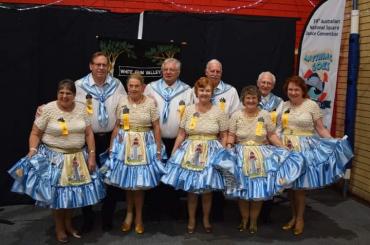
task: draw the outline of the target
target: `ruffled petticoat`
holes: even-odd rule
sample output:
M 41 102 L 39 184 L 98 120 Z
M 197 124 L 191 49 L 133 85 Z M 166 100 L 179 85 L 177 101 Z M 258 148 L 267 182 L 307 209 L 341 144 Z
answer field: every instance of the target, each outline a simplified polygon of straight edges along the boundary
M 331 184 L 337 181 L 344 176 L 345 168 L 346 165 L 354 155 L 348 141 L 345 136 L 343 139 L 325 138 L 320 138 L 316 136 L 306 136 L 284 135 L 283 140 L 285 145 L 298 152 L 300 152 L 304 159 L 304 164 L 303 173 L 293 184 L 293 189 L 311 189 L 320 188 Z
M 124 189 L 131 190 L 143 190 L 153 188 L 159 184 L 160 178 L 165 172 L 165 169 L 163 163 L 157 159 L 157 148 L 152 130 L 143 132 L 125 131 L 120 129 L 114 140 L 111 154 L 106 153 L 101 155 L 101 161 L 104 165 L 99 170 L 105 175 L 105 183 Z M 164 145 L 162 144 L 161 155 L 163 159 L 167 159 L 166 155 Z
M 303 162 L 303 158 L 299 153 L 291 152 L 285 149 L 269 145 L 246 145 L 238 144 L 232 149 L 226 149 L 219 153 L 217 161 L 217 168 L 221 168 L 228 169 L 227 173 L 230 181 L 225 183 L 226 188 L 225 193 L 226 197 L 231 198 L 238 198 L 246 200 L 267 200 L 272 198 L 280 193 L 285 189 L 291 187 L 292 183 L 302 174 Z M 235 175 L 235 182 L 231 179 Z
M 185 140 L 167 162 L 166 167 L 167 173 L 161 177 L 161 181 L 177 189 L 185 190 L 186 192 L 199 193 L 209 192 L 215 190 L 224 190 L 224 181 L 222 176 L 219 171 L 217 171 L 213 165 L 215 161 L 218 152 L 223 149 L 216 137 L 204 137 L 190 136 Z
M 36 201 L 36 205 L 56 209 L 65 209 L 82 207 L 96 204 L 105 197 L 105 190 L 101 175 L 98 171 L 90 174 L 87 168 L 87 155 L 86 150 L 67 154 L 53 150 L 45 145 L 41 144 L 38 148 L 38 152 L 30 158 L 26 156 L 17 162 L 8 172 L 15 180 L 11 190 L 15 192 L 28 195 Z

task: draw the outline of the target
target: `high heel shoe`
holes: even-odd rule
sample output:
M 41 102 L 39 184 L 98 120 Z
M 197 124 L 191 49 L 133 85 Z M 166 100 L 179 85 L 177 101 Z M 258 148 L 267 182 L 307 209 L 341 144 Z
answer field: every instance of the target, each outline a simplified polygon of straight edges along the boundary
M 132 224 L 128 224 L 124 222 L 123 222 L 121 226 L 121 231 L 124 232 L 129 232 L 131 230 Z
M 204 226 L 204 229 L 206 233 L 212 233 L 213 231 L 212 226 Z
M 237 228 L 240 232 L 248 230 L 247 229 L 248 221 L 244 222 L 243 219 Z
M 63 243 L 64 244 L 69 242 L 67 235 L 60 235 L 56 234 L 56 239 L 59 243 Z
M 138 234 L 143 234 L 144 233 L 144 229 L 143 224 L 136 224 L 135 227 L 135 232 Z
M 296 236 L 298 236 L 302 234 L 304 230 L 304 223 L 303 221 L 301 222 L 296 222 L 295 228 L 293 230 L 293 234 Z
M 192 227 L 187 226 L 187 233 L 189 234 L 193 234 L 195 231 L 195 227 L 196 226 Z
M 58 238 L 57 237 L 57 241 L 60 243 L 63 243 L 64 244 L 69 242 L 68 237 L 66 236 Z
M 289 221 L 289 222 L 283 225 L 282 228 L 284 230 L 290 230 L 291 229 L 295 226 L 295 222 L 293 222 Z
M 69 234 L 75 238 L 80 239 L 82 238 L 81 234 L 77 231 L 72 231 L 67 233 Z
M 254 234 L 257 233 L 257 224 L 255 223 L 251 223 L 249 227 L 249 232 L 250 234 Z

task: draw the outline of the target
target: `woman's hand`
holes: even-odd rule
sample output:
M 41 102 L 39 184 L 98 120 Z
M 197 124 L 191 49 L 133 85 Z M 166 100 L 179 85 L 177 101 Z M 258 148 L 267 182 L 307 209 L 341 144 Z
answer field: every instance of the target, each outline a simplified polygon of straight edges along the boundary
M 88 166 L 89 172 L 94 172 L 96 169 L 96 163 L 95 154 L 93 153 L 89 153 L 88 160 Z
M 37 149 L 35 148 L 30 148 L 28 153 L 27 156 L 29 158 L 30 158 L 37 153 Z
M 156 154 L 157 159 L 160 160 L 162 159 L 161 152 L 162 151 L 157 151 Z

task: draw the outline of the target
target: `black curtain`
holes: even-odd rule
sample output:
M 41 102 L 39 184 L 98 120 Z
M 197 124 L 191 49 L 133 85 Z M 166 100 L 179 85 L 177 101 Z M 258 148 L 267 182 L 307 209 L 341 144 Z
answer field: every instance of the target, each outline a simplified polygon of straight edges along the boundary
M 9 192 L 12 181 L 6 170 L 28 152 L 28 138 L 32 125 L 36 108 L 39 105 L 56 99 L 56 86 L 59 81 L 65 78 L 77 79 L 89 73 L 89 60 L 92 53 L 99 50 L 97 36 L 115 36 L 119 38 L 135 39 L 137 35 L 138 14 L 120 14 L 92 12 L 81 9 L 65 8 L 42 8 L 28 11 L 21 11 L 0 9 L 0 37 L 1 41 L 0 50 L 2 57 L 0 72 L 2 79 L 2 94 L 1 98 L 2 112 L 1 126 L 2 132 L 2 140 L 0 182 L 1 190 L 0 205 L 25 202 L 29 199 L 17 194 Z
M 223 65 L 223 80 L 235 86 L 239 90 L 246 85 L 255 84 L 257 77 L 260 72 L 269 70 L 275 74 L 277 78 L 276 94 L 281 95 L 281 85 L 285 79 L 293 73 L 296 19 L 288 18 L 256 17 L 228 15 L 216 15 L 152 12 L 147 12 L 144 16 L 144 32 L 143 39 L 168 42 L 187 43 L 181 54 L 183 66 L 180 77 L 189 84 L 194 84 L 197 79 L 204 74 L 206 63 L 213 58 L 220 60 Z
M 0 51 L 2 55 L 0 70 L 2 81 L 2 94 L 1 98 L 2 112 L 1 122 L 2 136 L 0 183 L 1 188 L 0 205 L 22 203 L 31 201 L 23 196 L 9 192 L 12 181 L 6 171 L 18 160 L 28 152 L 28 137 L 34 118 L 35 111 L 38 105 L 56 99 L 56 86 L 59 80 L 65 78 L 78 79 L 89 72 L 88 65 L 90 55 L 99 49 L 97 36 L 124 39 L 136 39 L 139 14 L 116 14 L 108 12 L 92 12 L 80 8 L 48 7 L 26 11 L 0 9 L 0 36 L 1 40 Z M 295 27 L 295 19 L 281 18 L 264 18 L 224 15 L 207 15 L 153 12 L 146 12 L 144 19 L 144 40 L 164 42 L 187 43 L 181 54 L 182 67 L 181 78 L 191 85 L 203 74 L 206 62 L 212 58 L 218 58 L 223 64 L 223 80 L 233 85 L 239 89 L 248 84 L 255 84 L 256 77 L 261 71 L 270 70 L 277 75 L 278 81 L 276 93 L 280 94 L 281 81 L 292 73 L 294 53 Z

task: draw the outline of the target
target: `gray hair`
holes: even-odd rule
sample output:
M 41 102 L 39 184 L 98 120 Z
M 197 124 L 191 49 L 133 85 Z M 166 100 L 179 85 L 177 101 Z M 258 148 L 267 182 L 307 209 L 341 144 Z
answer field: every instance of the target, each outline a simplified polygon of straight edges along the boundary
M 162 71 L 163 69 L 165 64 L 170 63 L 175 63 L 176 68 L 180 71 L 181 67 L 181 62 L 175 58 L 168 58 L 164 60 L 161 66 Z
M 276 82 L 276 78 L 274 74 L 273 74 L 269 71 L 263 71 L 265 72 L 261 72 L 258 77 L 257 82 L 258 83 L 262 78 L 262 77 L 266 75 L 271 77 L 272 78 L 272 82 L 274 86 Z
M 208 61 L 206 65 L 206 69 L 208 69 L 210 65 L 210 64 L 215 63 L 220 65 L 222 71 L 222 64 L 219 60 L 215 59 L 212 59 Z

